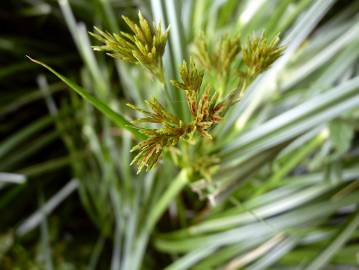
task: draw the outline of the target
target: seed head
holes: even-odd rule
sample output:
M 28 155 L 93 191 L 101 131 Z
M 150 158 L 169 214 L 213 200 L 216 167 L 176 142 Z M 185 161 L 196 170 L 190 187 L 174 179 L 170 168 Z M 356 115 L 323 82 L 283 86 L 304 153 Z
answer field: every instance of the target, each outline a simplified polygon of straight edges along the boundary
M 96 33 L 89 33 L 98 40 L 104 44 L 102 45 L 92 47 L 97 51 L 105 51 L 111 57 L 127 62 L 137 64 L 141 64 L 147 68 L 151 73 L 163 82 L 162 58 L 168 37 L 169 28 L 164 32 L 162 32 L 161 24 L 155 24 L 151 27 L 146 19 L 145 19 L 139 11 L 139 24 L 134 23 L 132 20 L 125 16 L 121 16 L 131 30 L 132 34 L 124 32 L 116 33 L 112 34 L 108 32 L 103 31 L 96 27 L 94 28 Z
M 225 35 L 219 40 L 215 46 L 214 50 L 211 50 L 207 40 L 202 32 L 196 41 L 195 46 L 196 46 L 195 55 L 196 59 L 205 69 L 210 70 L 210 69 L 215 70 L 218 74 L 222 76 L 229 71 L 231 64 L 233 63 L 241 49 L 240 38 L 237 36 L 233 36 Z
M 199 90 L 201 86 L 204 74 L 204 72 L 200 70 L 198 70 L 193 60 L 193 58 L 190 58 L 190 61 L 188 65 L 184 59 L 183 63 L 179 66 L 180 75 L 183 82 L 175 81 L 177 80 L 172 80 L 171 83 L 177 88 L 189 91 L 199 91 Z
M 264 36 L 263 32 L 260 36 L 254 36 L 247 41 L 246 46 L 242 50 L 242 55 L 243 61 L 251 71 L 251 73 L 256 75 L 264 71 L 270 67 L 272 63 L 278 59 L 282 54 L 284 50 L 284 47 L 279 46 L 279 37 L 275 36 L 273 39 L 269 40 Z

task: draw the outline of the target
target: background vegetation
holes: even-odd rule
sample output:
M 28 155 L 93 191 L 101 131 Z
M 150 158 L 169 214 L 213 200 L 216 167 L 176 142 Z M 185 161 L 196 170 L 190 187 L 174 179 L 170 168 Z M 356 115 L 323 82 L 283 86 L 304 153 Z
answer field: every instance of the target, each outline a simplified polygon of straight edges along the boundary
M 12 0 L 1 2 L 0 73 L 0 269 L 299 269 L 358 269 L 359 179 L 358 119 L 359 115 L 359 1 L 340 0 L 260 0 L 256 1 L 218 0 L 147 0 L 114 1 L 110 0 Z M 147 173 L 138 174 L 129 166 L 132 156 L 130 150 L 135 142 L 129 132 L 119 128 L 54 76 L 25 57 L 29 55 L 50 65 L 116 111 L 130 118 L 137 116 L 124 105 L 130 101 L 141 107 L 149 96 L 161 98 L 167 93 L 178 111 L 185 102 L 170 85 L 165 87 L 152 79 L 144 69 L 113 60 L 92 50 L 91 45 L 97 43 L 87 34 L 96 26 L 111 32 L 127 29 L 119 15 L 135 19 L 139 9 L 146 18 L 172 26 L 164 58 L 165 78 L 177 79 L 179 64 L 191 54 L 194 42 L 203 31 L 210 44 L 215 44 L 223 34 L 238 34 L 243 41 L 253 34 L 265 31 L 270 37 L 280 33 L 281 42 L 286 48 L 284 54 L 263 74 L 250 85 L 242 100 L 231 109 L 219 126 L 212 131 L 217 141 L 210 148 L 219 158 L 219 166 L 211 181 L 190 182 L 183 170 L 179 170 L 167 156 L 160 165 Z M 216 77 L 209 76 L 205 79 L 215 85 Z

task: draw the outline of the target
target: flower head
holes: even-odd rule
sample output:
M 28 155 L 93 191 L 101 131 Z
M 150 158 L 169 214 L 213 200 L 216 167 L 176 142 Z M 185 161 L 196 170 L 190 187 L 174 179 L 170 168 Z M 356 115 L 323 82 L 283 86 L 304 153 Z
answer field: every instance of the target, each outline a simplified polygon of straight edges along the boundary
M 200 70 L 198 70 L 194 62 L 192 57 L 191 56 L 189 64 L 184 60 L 183 62 L 179 67 L 181 78 L 183 82 L 180 82 L 175 80 L 171 80 L 171 83 L 177 88 L 189 91 L 197 91 L 200 89 L 202 82 L 204 74 L 204 72 Z
M 197 60 L 204 68 L 208 70 L 212 69 L 222 76 L 229 71 L 232 63 L 233 63 L 241 49 L 240 37 L 236 36 L 232 36 L 226 35 L 219 40 L 215 46 L 214 50 L 211 50 L 207 40 L 203 33 L 198 37 L 195 44 L 196 48 L 195 55 Z
M 242 50 L 242 55 L 243 61 L 247 66 L 253 75 L 256 75 L 264 71 L 270 67 L 272 63 L 278 59 L 282 54 L 284 50 L 284 47 L 279 46 L 279 37 L 275 36 L 273 39 L 269 40 L 264 36 L 264 32 L 261 35 L 252 37 L 246 44 L 246 45 Z
M 127 104 L 131 109 L 138 111 L 144 115 L 144 117 L 135 120 L 134 123 L 151 123 L 160 124 L 162 127 L 155 129 L 143 128 L 139 128 L 143 134 L 147 135 L 148 139 L 142 141 L 131 149 L 131 152 L 137 151 L 137 154 L 132 161 L 131 164 L 136 164 L 138 168 L 137 173 L 141 172 L 145 166 L 148 172 L 158 161 L 164 149 L 177 144 L 181 138 L 192 132 L 190 125 L 184 125 L 183 122 L 174 115 L 169 112 L 154 98 L 153 98 L 145 102 L 151 111 L 146 111 L 131 104 Z
M 96 27 L 94 28 L 97 33 L 90 33 L 91 35 L 104 44 L 99 46 L 93 46 L 94 50 L 99 51 L 105 51 L 110 56 L 123 61 L 136 64 L 141 64 L 145 67 L 160 80 L 163 81 L 162 60 L 168 36 L 169 28 L 164 32 L 162 32 L 161 24 L 155 24 L 151 27 L 146 19 L 145 19 L 139 11 L 139 24 L 134 23 L 132 20 L 125 16 L 121 16 L 131 30 L 132 34 L 124 32 L 121 32 L 117 34 L 113 34 L 103 31 Z

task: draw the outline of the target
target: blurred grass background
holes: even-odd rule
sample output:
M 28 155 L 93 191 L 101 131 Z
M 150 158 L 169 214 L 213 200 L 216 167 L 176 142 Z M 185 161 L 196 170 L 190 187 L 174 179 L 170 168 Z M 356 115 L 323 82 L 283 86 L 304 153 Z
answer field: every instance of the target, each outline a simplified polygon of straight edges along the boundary
M 0 3 L 1 36 L 0 41 L 0 269 L 358 269 L 359 243 L 358 185 L 359 171 L 358 131 L 359 105 L 359 1 L 266 0 L 252 1 L 216 0 L 152 1 L 72 0 L 10 0 Z M 165 159 L 160 167 L 146 174 L 137 175 L 129 165 L 131 158 L 129 151 L 133 142 L 130 134 L 118 128 L 56 78 L 25 58 L 27 54 L 50 65 L 122 114 L 132 116 L 124 106 L 128 100 L 142 106 L 146 97 L 163 95 L 163 91 L 169 91 L 174 105 L 180 107 L 183 102 L 173 89 L 164 89 L 139 68 L 112 60 L 91 50 L 88 33 L 95 25 L 114 33 L 125 28 L 120 15 L 135 17 L 139 9 L 148 18 L 171 25 L 171 34 L 165 57 L 165 73 L 168 78 L 177 78 L 177 65 L 190 55 L 194 41 L 203 30 L 211 45 L 224 33 L 239 34 L 243 40 L 254 33 L 264 31 L 272 36 L 278 33 L 287 49 L 274 66 L 254 82 L 241 102 L 229 112 L 224 122 L 213 132 L 219 139 L 210 149 L 221 157 L 220 169 L 210 183 L 189 183 L 170 160 Z

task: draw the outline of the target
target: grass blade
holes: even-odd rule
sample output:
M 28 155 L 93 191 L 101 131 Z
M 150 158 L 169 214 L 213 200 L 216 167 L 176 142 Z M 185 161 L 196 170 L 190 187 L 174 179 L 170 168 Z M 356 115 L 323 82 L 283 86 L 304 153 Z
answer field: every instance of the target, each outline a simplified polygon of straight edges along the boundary
M 34 213 L 27 219 L 17 228 L 16 233 L 19 236 L 23 236 L 35 228 L 41 223 L 45 216 L 49 214 L 64 200 L 78 188 L 78 181 L 74 179 L 68 183 L 50 199 L 37 211 Z
M 1 172 L 0 175 L 0 183 L 6 183 L 21 184 L 25 183 L 26 179 L 26 177 L 25 176 L 21 174 L 7 173 Z
M 358 210 L 352 219 L 345 227 L 333 240 L 320 254 L 320 255 L 313 260 L 305 269 L 306 270 L 315 270 L 322 269 L 330 260 L 332 256 L 336 254 L 336 252 L 340 250 L 345 243 L 345 242 L 349 240 L 351 236 L 359 225 L 359 212 Z
M 311 32 L 330 7 L 334 4 L 335 0 L 319 0 L 314 2 L 314 3 L 304 15 L 294 26 L 283 41 L 283 45 L 287 46 L 286 50 L 282 57 L 264 74 L 254 82 L 252 84 L 248 89 L 243 97 L 242 101 L 235 107 L 227 118 L 225 124 L 222 128 L 218 128 L 219 134 L 222 135 L 226 134 L 235 123 L 239 121 L 242 127 L 244 125 L 255 110 L 261 103 L 269 93 L 268 89 L 268 85 L 272 85 L 292 56 L 300 45 Z M 264 91 L 268 92 L 264 96 Z
M 138 129 L 122 116 L 114 111 L 102 101 L 96 98 L 90 94 L 84 89 L 78 85 L 74 82 L 62 75 L 53 69 L 49 66 L 37 60 L 31 58 L 31 57 L 27 56 L 31 61 L 44 67 L 55 75 L 73 90 L 90 103 L 100 111 L 118 126 L 122 128 L 126 129 L 139 139 L 144 139 L 146 136 L 139 132 Z

